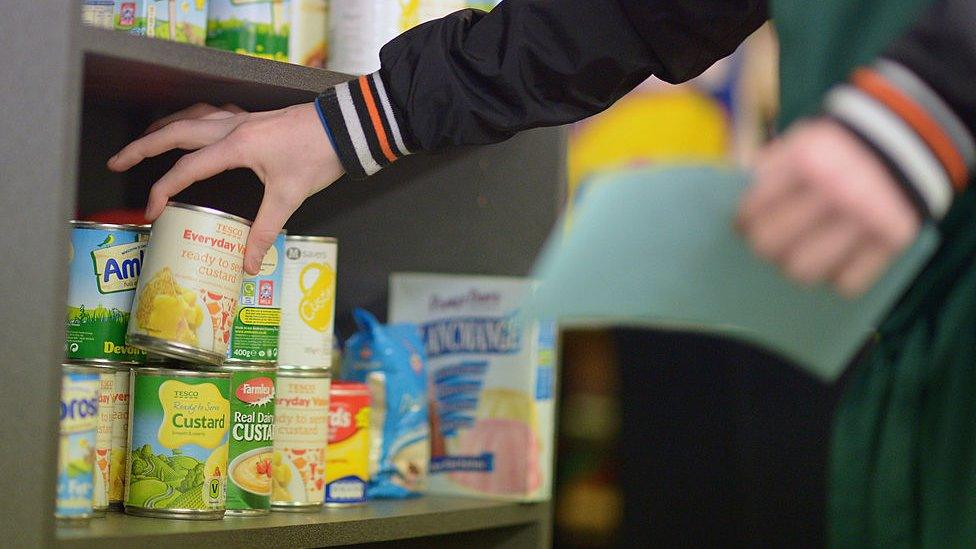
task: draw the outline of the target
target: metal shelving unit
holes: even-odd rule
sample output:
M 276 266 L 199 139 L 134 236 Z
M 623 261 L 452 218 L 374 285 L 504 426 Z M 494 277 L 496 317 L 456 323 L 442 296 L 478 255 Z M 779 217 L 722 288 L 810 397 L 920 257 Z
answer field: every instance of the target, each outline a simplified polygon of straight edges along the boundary
M 197 102 L 234 103 L 251 110 L 276 108 L 304 101 L 348 76 L 190 46 L 82 27 L 76 2 L 6 1 L 9 16 L 0 19 L 4 55 L 0 57 L 0 102 L 0 189 L 3 195 L 0 235 L 4 252 L 0 273 L 7 313 L 0 322 L 0 388 L 0 439 L 8 456 L 8 468 L 0 477 L 0 527 L 5 533 L 4 546 L 48 546 L 209 544 L 315 546 L 361 543 L 413 546 L 446 539 L 469 546 L 518 547 L 549 544 L 550 504 L 520 504 L 434 496 L 309 515 L 275 514 L 268 518 L 200 523 L 134 518 L 113 514 L 84 528 L 57 528 L 53 517 L 57 431 L 57 411 L 66 288 L 67 219 L 108 207 L 142 207 L 150 184 L 170 166 L 177 155 L 165 155 L 123 175 L 106 172 L 103 161 L 161 114 Z M 527 275 L 564 202 L 564 131 L 551 129 L 528 132 L 502 144 L 453 152 L 444 156 L 411 156 L 365 182 L 341 181 L 309 200 L 289 222 L 289 231 L 338 236 L 340 245 L 337 317 L 340 332 L 349 334 L 349 311 L 354 305 L 385 313 L 387 274 L 398 270 Z M 238 170 L 192 187 L 177 198 L 253 217 L 260 200 L 261 186 L 253 174 Z

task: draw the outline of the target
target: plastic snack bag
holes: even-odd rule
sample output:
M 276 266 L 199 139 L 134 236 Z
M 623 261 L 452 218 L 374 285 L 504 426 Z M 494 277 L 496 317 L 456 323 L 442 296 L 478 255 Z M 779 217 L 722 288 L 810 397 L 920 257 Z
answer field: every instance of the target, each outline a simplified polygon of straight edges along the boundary
M 371 420 L 370 479 L 367 489 L 367 498 L 404 498 L 420 494 L 425 490 L 430 454 L 426 371 L 423 347 L 417 326 L 412 324 L 381 325 L 373 315 L 363 309 L 356 309 L 353 314 L 359 331 L 347 340 L 343 357 L 342 374 L 344 379 L 366 383 L 370 389 L 372 401 Z

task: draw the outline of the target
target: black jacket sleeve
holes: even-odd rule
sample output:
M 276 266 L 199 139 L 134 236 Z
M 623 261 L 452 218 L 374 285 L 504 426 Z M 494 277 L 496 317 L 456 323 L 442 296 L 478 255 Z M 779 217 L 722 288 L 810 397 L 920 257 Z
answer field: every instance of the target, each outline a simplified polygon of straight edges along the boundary
M 967 187 L 976 165 L 976 62 L 976 0 L 939 0 L 928 8 L 908 32 L 895 41 L 873 65 L 856 70 L 849 81 L 831 91 L 826 100 L 826 110 L 871 145 L 903 184 L 923 215 L 937 219 L 945 215 L 957 194 Z
M 675 84 L 692 78 L 729 53 L 768 18 L 764 0 L 505 0 L 489 14 L 475 10 L 464 10 L 414 28 L 387 44 L 381 51 L 381 71 L 325 91 L 316 102 L 347 172 L 354 177 L 368 176 L 403 155 L 420 151 L 434 151 L 460 145 L 498 142 L 528 128 L 569 123 L 600 112 L 652 74 Z

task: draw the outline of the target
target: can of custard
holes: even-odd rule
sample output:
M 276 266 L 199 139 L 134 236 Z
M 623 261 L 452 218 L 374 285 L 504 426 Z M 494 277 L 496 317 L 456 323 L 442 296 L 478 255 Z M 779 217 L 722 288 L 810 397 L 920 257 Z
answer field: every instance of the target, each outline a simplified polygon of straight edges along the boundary
M 93 504 L 95 484 L 95 453 L 98 424 L 100 385 L 99 371 L 95 368 L 66 364 L 62 368 L 62 377 L 60 407 L 60 436 L 58 457 L 56 518 L 60 520 L 84 520 L 94 516 Z
M 284 367 L 300 369 L 327 370 L 331 368 L 337 269 L 337 240 L 329 237 L 287 235 L 285 242 L 284 264 L 278 363 Z
M 324 500 L 324 493 L 327 439 L 328 435 L 330 375 L 328 371 L 295 370 L 278 368 L 275 407 L 275 431 L 272 461 L 272 485 L 271 506 L 273 511 L 301 511 L 314 512 L 321 508 Z
M 225 360 L 244 275 L 243 266 L 244 250 L 251 222 L 237 216 L 204 207 L 170 202 L 153 225 L 140 278 L 136 289 L 126 340 L 128 344 L 173 359 L 219 366 Z

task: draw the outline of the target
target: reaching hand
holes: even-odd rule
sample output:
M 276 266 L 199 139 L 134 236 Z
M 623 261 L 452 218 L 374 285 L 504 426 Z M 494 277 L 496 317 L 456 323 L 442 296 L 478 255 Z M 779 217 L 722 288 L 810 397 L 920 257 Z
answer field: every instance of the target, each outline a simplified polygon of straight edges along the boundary
M 920 218 L 909 200 L 877 156 L 857 138 L 837 123 L 825 118 L 799 124 L 766 148 L 757 163 L 755 181 L 741 201 L 737 225 L 757 254 L 779 266 L 789 277 L 806 286 L 828 280 L 843 296 L 854 297 L 868 290 L 890 264 L 915 240 L 920 229 Z
M 152 186 L 146 211 L 146 218 L 153 221 L 162 211 L 170 198 L 194 183 L 231 169 L 245 167 L 252 169 L 265 186 L 263 199 L 249 235 L 245 255 L 245 270 L 252 275 L 258 273 L 262 259 L 292 213 L 311 195 L 327 187 L 342 175 L 344 171 L 322 126 L 314 105 L 309 103 L 272 111 L 249 113 L 231 105 L 220 108 L 204 104 L 195 105 L 154 122 L 141 137 L 130 143 L 107 162 L 112 171 L 125 171 L 148 157 L 153 157 L 173 149 L 194 150 L 179 159 L 171 169 Z

